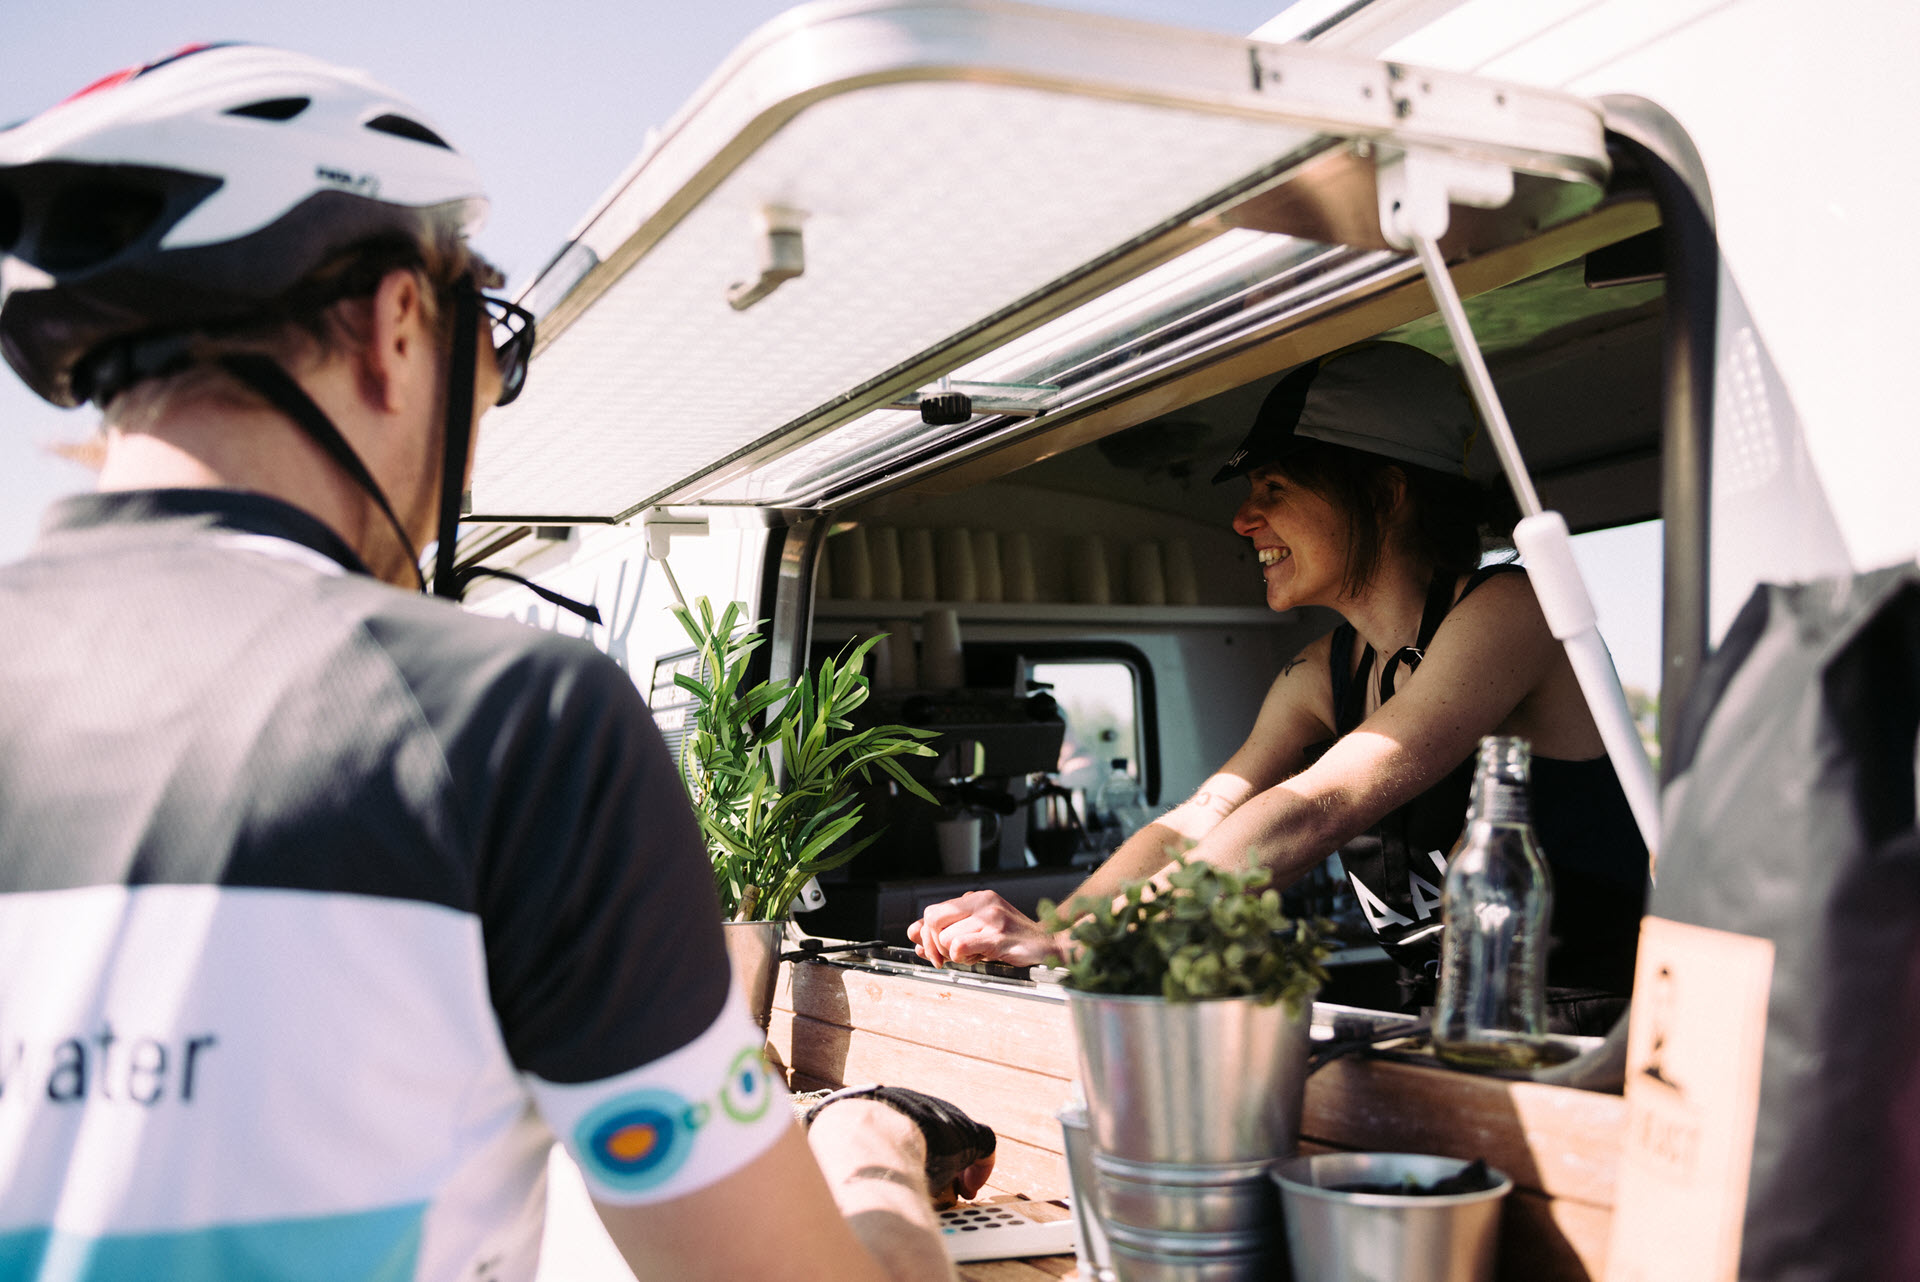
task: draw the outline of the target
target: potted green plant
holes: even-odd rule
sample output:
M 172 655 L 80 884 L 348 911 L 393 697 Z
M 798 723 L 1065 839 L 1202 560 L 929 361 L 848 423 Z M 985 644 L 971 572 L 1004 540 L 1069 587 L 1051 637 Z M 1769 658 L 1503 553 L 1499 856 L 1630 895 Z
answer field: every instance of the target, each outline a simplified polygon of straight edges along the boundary
M 1078 899 L 1062 911 L 1050 902 L 1040 906 L 1049 929 L 1069 931 L 1066 986 L 1074 1019 L 1095 1147 L 1109 1155 L 1142 1162 L 1237 1162 L 1274 1159 L 1293 1151 L 1297 1137 L 1312 998 L 1326 980 L 1324 922 L 1289 919 L 1264 867 L 1237 872 L 1177 855 L 1164 878 L 1130 881 L 1113 900 Z
M 1117 899 L 1040 905 L 1046 926 L 1069 934 L 1066 986 L 1076 1034 L 1091 1142 L 1096 1206 L 1116 1261 L 1154 1275 L 1265 1276 L 1279 1257 L 1278 1206 L 1268 1169 L 1297 1147 L 1313 996 L 1325 981 L 1325 923 L 1288 919 L 1267 870 L 1232 871 L 1177 855 L 1164 876 L 1126 883 Z
M 774 953 L 792 904 L 811 878 L 848 862 L 879 834 L 849 840 L 863 814 L 856 788 L 878 768 L 909 793 L 933 804 L 933 796 L 905 770 L 900 758 L 936 755 L 924 742 L 936 733 L 897 724 L 854 730 L 848 716 L 869 697 L 861 663 L 879 637 L 870 638 L 794 679 L 746 683 L 749 658 L 765 639 L 742 621 L 743 607 L 735 601 L 719 613 L 704 596 L 673 611 L 698 653 L 704 680 L 678 673 L 674 681 L 694 698 L 693 723 L 683 747 L 682 766 L 692 805 L 712 861 L 724 916 L 731 924 L 729 947 L 763 1025 L 771 1001 Z

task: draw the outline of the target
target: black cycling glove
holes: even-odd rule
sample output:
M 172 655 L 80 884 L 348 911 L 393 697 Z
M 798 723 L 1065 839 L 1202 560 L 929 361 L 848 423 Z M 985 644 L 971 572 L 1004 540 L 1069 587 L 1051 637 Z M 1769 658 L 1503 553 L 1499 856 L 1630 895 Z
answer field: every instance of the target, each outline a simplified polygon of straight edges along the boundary
M 871 1085 L 838 1089 L 813 1105 L 802 1120 L 809 1126 L 825 1106 L 843 1099 L 872 1099 L 886 1104 L 913 1120 L 923 1134 L 927 1148 L 926 1175 L 931 1195 L 937 1203 L 954 1195 L 956 1182 L 966 1169 L 996 1152 L 996 1137 L 993 1131 L 950 1103 L 927 1094 L 902 1087 Z

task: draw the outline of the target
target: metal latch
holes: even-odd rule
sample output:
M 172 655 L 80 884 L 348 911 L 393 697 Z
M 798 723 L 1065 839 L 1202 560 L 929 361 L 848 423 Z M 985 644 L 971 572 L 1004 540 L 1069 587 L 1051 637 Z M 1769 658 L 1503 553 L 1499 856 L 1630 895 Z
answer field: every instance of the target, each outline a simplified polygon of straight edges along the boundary
M 805 260 L 802 226 L 806 216 L 803 212 L 781 206 L 769 206 L 760 210 L 757 221 L 760 234 L 760 260 L 758 277 L 752 281 L 738 281 L 727 287 L 727 301 L 734 310 L 744 311 L 768 295 L 785 282 L 804 274 Z
M 660 565 L 679 604 L 684 608 L 687 603 L 668 560 L 672 538 L 677 537 L 705 537 L 709 532 L 708 518 L 675 515 L 664 509 L 656 508 L 648 511 L 642 519 L 648 557 Z

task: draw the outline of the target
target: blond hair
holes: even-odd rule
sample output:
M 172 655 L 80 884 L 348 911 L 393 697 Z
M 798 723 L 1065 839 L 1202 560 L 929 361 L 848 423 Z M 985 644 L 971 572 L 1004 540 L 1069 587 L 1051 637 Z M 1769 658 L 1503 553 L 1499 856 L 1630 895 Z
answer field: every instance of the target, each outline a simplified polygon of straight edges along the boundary
M 412 241 L 392 237 L 366 242 L 335 255 L 261 312 L 244 321 L 194 334 L 186 348 L 184 369 L 136 382 L 106 405 L 100 426 L 127 432 L 143 432 L 181 401 L 209 402 L 250 410 L 266 404 L 257 393 L 232 378 L 216 363 L 221 356 L 239 353 L 263 354 L 293 372 L 351 349 L 367 340 L 358 312 L 344 303 L 369 296 L 393 270 L 411 270 L 420 281 L 423 315 L 430 329 L 443 333 L 447 320 L 441 304 L 449 288 L 468 275 L 482 288 L 498 288 L 502 275 L 469 247 L 456 229 L 440 227 Z

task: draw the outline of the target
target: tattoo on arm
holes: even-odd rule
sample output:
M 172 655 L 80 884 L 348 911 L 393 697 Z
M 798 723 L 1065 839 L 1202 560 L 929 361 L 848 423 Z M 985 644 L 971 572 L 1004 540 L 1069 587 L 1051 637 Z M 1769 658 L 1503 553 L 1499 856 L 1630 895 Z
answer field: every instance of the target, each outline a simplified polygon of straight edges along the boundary
M 1223 816 L 1230 814 L 1235 807 L 1233 802 L 1225 796 L 1215 794 L 1203 788 L 1194 794 L 1188 804 L 1210 811 Z
M 1297 655 L 1282 665 L 1279 675 L 1284 678 L 1289 675 L 1297 667 L 1305 661 L 1305 655 Z

